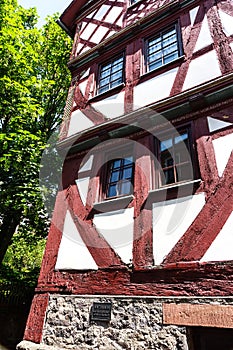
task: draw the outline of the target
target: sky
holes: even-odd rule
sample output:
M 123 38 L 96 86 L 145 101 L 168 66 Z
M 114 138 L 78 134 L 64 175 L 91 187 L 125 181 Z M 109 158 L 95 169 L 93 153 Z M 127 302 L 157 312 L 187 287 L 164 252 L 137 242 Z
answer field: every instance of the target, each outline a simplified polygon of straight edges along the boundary
M 36 7 L 37 9 L 38 14 L 40 17 L 38 24 L 39 27 L 43 25 L 45 23 L 44 20 L 48 15 L 51 15 L 57 12 L 60 14 L 64 13 L 63 12 L 68 6 L 72 1 L 73 0 L 18 0 L 18 3 L 24 7 L 25 8 Z

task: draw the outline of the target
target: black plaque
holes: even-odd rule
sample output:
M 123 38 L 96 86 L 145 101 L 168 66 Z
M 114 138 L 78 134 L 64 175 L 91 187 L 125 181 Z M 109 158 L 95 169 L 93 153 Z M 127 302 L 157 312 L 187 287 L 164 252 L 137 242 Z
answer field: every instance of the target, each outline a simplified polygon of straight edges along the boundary
M 91 309 L 91 321 L 98 321 L 109 322 L 111 319 L 111 313 L 112 303 L 108 302 L 102 303 L 98 302 L 94 302 Z

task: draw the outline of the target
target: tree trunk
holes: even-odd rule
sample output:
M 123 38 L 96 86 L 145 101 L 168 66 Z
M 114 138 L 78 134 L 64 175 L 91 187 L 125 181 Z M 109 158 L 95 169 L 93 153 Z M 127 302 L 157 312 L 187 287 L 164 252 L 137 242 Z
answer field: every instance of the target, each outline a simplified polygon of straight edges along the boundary
M 4 215 L 2 225 L 1 223 L 0 230 L 0 264 L 1 264 L 3 260 L 9 245 L 18 225 L 19 225 L 20 221 L 21 213 L 12 211 L 11 213 L 8 213 L 8 215 Z

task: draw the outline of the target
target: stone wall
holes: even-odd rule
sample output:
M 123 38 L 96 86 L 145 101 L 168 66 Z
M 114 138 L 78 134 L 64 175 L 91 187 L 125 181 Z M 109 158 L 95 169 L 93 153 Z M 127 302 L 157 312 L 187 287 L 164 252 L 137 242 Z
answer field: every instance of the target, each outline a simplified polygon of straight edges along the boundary
M 206 304 L 232 304 L 232 300 L 222 298 L 218 299 L 204 298 L 205 299 L 191 298 L 174 298 L 136 297 L 132 298 L 128 297 L 103 297 L 52 295 L 51 294 L 44 327 L 42 344 L 38 345 L 23 341 L 18 346 L 17 350 L 56 350 L 60 349 L 93 350 L 178 350 L 189 350 L 186 334 L 186 327 L 170 325 L 164 325 L 162 315 L 162 306 L 164 302 L 169 303 L 181 303 Z M 97 321 L 92 321 L 90 317 L 93 302 L 112 303 L 111 319 L 109 322 Z
M 73 349 L 92 349 L 106 350 L 125 349 L 129 350 L 150 349 L 162 350 L 160 349 L 183 350 L 187 349 L 185 338 L 185 329 L 174 326 L 162 327 L 162 303 L 151 299 L 98 298 L 81 298 L 69 296 L 61 297 L 52 296 L 50 300 L 46 323 L 46 327 L 43 334 L 43 343 L 50 345 L 56 345 L 57 347 Z M 90 310 L 94 301 L 97 302 L 112 302 L 112 314 L 111 321 L 107 323 L 99 321 L 91 322 L 90 317 Z

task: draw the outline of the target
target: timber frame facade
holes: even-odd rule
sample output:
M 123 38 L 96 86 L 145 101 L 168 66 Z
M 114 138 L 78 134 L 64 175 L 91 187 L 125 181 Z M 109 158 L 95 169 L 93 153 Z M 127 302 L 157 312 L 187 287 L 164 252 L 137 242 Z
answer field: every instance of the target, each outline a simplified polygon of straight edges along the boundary
M 53 296 L 71 295 L 78 298 L 100 296 L 150 299 L 163 298 L 163 313 L 164 325 L 187 326 L 193 332 L 187 346 L 192 350 L 214 350 L 214 341 L 208 345 L 207 333 L 212 334 L 209 327 L 228 328 L 227 339 L 232 339 L 233 311 L 231 296 L 233 292 L 233 237 L 232 233 L 233 215 L 233 1 L 207 0 L 141 0 L 137 1 L 121 0 L 74 0 L 59 19 L 59 24 L 75 40 L 68 64 L 72 77 L 57 147 L 59 151 L 65 153 L 61 184 L 57 197 L 37 287 L 24 337 L 26 341 L 60 347 L 55 338 L 48 338 L 47 320 Z M 146 342 L 122 349 L 159 349 L 153 340 L 150 346 Z M 72 349 L 90 349 L 85 341 L 77 344 L 74 340 Z M 225 350 L 230 350 L 230 340 L 222 345 Z M 63 339 L 61 347 L 71 346 Z M 228 321 L 218 323 L 219 316 Z M 195 327 L 207 327 L 206 332 Z M 177 346 L 168 349 L 181 349 Z

